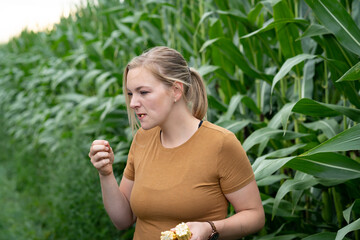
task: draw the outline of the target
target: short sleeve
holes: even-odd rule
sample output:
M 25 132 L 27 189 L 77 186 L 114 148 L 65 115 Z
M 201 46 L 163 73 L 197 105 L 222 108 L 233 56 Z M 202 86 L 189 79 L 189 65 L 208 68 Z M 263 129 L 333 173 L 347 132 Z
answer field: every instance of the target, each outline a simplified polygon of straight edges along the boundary
M 245 186 L 253 180 L 255 179 L 252 167 L 244 149 L 239 141 L 233 133 L 229 133 L 224 135 L 224 139 L 222 147 L 219 153 L 218 160 L 218 172 L 220 179 L 220 183 L 222 190 L 224 194 L 230 193 L 238 190 Z
M 135 145 L 136 134 L 132 142 L 129 152 L 128 156 L 127 161 L 126 167 L 125 167 L 123 175 L 128 179 L 134 181 L 135 179 L 135 174 L 134 161 Z

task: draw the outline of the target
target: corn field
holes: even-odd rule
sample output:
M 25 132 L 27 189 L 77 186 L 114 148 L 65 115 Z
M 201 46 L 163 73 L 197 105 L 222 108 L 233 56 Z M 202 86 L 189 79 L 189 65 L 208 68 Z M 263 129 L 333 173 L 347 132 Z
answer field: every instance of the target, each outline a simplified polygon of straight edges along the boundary
M 40 32 L 23 31 L 21 35 L 0 46 L 0 204 L 0 240 L 45 239 L 132 239 L 134 228 L 124 231 L 115 230 L 102 205 L 101 191 L 97 172 L 90 163 L 87 154 L 93 139 L 108 139 L 115 151 L 115 173 L 120 181 L 132 137 L 127 118 L 125 100 L 122 89 L 122 72 L 127 62 L 148 48 L 161 45 L 172 47 L 182 53 L 191 66 L 199 70 L 205 81 L 208 93 L 209 109 L 207 119 L 235 133 L 249 156 L 259 187 L 266 216 L 266 225 L 260 232 L 244 239 L 289 240 L 293 239 L 320 240 L 360 239 L 360 81 L 360 0 L 354 0 L 161 0 L 131 1 L 101 0 L 85 3 L 51 30 Z M 229 216 L 235 211 L 230 206 Z

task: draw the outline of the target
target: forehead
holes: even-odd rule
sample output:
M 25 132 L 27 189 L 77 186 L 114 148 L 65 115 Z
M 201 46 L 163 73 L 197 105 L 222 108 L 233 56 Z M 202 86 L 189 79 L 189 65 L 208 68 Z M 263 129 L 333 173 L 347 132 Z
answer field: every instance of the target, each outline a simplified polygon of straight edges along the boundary
M 143 67 L 138 67 L 129 70 L 127 76 L 126 84 L 128 90 L 133 90 L 142 87 L 156 87 L 160 85 L 163 85 L 149 70 Z

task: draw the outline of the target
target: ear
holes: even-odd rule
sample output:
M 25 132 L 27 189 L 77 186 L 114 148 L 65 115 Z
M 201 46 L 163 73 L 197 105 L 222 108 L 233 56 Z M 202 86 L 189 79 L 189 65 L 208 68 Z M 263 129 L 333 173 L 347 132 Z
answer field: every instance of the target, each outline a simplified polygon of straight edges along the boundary
M 173 92 L 174 101 L 179 101 L 181 98 L 183 94 L 183 92 L 184 86 L 182 82 L 177 82 L 179 81 L 175 82 L 174 83 L 172 88 Z

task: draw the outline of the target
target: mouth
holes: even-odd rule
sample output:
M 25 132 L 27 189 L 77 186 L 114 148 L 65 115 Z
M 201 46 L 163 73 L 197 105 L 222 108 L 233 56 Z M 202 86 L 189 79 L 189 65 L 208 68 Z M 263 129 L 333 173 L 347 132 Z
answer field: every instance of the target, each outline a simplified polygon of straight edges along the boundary
M 140 121 L 142 119 L 147 115 L 143 113 L 139 113 L 138 115 L 137 113 L 137 116 Z

